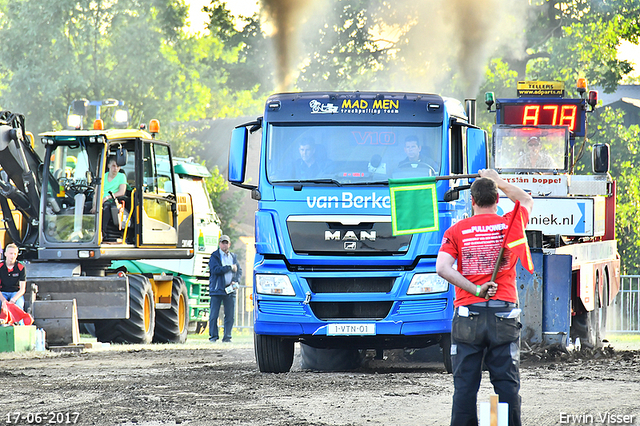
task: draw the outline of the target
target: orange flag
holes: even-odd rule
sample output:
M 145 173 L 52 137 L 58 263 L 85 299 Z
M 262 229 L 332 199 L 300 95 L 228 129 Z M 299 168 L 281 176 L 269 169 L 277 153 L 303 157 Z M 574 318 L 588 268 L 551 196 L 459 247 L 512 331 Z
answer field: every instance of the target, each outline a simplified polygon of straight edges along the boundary
M 503 247 L 508 249 L 519 258 L 524 268 L 531 273 L 533 272 L 534 268 L 525 232 L 526 224 L 523 219 L 522 208 L 519 201 L 516 201 L 511 219 L 507 230 L 503 240 Z

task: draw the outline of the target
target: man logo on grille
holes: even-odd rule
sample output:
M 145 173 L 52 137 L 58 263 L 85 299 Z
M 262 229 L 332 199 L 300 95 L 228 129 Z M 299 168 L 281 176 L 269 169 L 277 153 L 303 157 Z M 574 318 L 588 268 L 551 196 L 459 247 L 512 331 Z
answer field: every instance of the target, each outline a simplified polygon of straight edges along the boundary
M 359 235 L 352 231 L 347 231 L 343 234 L 339 231 L 326 230 L 324 237 L 325 241 L 338 240 L 365 241 L 363 240 L 376 241 L 377 236 L 377 232 L 373 230 L 369 231 L 360 231 Z

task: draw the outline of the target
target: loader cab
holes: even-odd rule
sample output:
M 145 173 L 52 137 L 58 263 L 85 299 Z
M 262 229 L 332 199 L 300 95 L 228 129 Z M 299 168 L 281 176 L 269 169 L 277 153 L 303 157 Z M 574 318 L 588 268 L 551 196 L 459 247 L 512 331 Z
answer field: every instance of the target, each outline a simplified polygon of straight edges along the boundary
M 115 258 L 129 256 L 126 250 L 134 248 L 163 249 L 180 247 L 178 243 L 178 209 L 174 183 L 175 177 L 171 168 L 166 172 L 159 166 L 163 162 L 171 163 L 171 150 L 167 143 L 154 139 L 145 131 L 112 129 L 104 131 L 69 131 L 45 133 L 41 136 L 46 148 L 42 197 L 41 225 L 41 257 L 70 256 L 78 257 L 96 255 L 91 249 L 102 247 L 97 255 Z M 101 205 L 103 198 L 110 196 L 104 190 L 108 172 L 107 158 L 115 155 L 127 189 L 126 194 L 108 205 Z M 110 214 L 105 214 L 105 208 L 111 208 Z M 66 249 L 72 250 L 64 255 Z

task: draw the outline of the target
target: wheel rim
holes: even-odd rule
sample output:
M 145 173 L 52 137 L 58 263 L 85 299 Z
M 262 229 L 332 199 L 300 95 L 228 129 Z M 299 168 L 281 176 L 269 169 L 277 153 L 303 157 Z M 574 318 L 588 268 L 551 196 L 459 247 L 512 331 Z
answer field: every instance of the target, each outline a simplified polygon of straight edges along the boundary
M 151 307 L 150 300 L 147 294 L 145 294 L 144 299 L 144 314 L 143 312 L 144 320 L 144 325 L 145 333 L 148 333 L 150 331 L 151 323 Z
M 182 294 L 180 294 L 178 302 L 178 317 L 179 331 L 181 334 L 184 330 L 186 326 L 185 314 L 186 312 L 186 305 L 185 300 Z

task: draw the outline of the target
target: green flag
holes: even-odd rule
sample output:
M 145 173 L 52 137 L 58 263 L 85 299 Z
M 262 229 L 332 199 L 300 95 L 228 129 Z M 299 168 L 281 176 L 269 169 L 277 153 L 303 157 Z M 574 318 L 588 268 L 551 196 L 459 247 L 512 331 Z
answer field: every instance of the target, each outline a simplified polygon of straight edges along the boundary
M 389 179 L 389 183 L 391 203 L 392 231 L 394 236 L 426 232 L 439 231 L 439 225 L 436 186 L 436 177 L 424 177 L 421 178 Z

